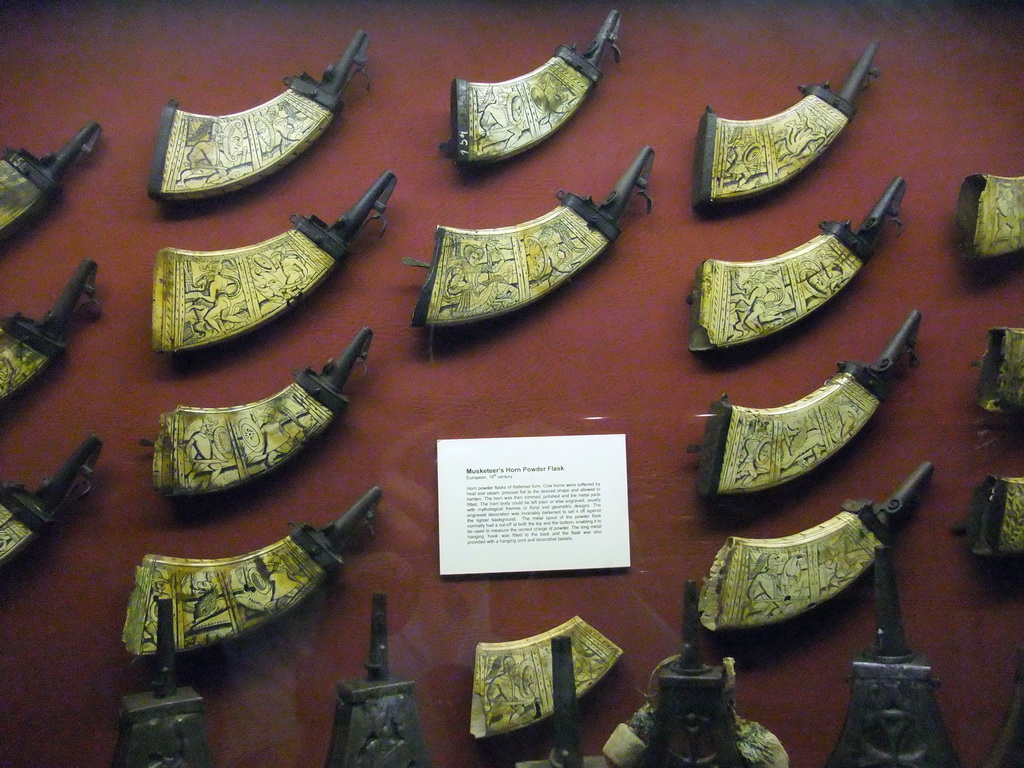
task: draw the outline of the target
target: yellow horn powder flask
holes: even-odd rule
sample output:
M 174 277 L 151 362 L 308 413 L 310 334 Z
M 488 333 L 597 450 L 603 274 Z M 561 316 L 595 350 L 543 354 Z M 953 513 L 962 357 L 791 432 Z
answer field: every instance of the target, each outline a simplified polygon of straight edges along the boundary
M 370 328 L 362 328 L 338 360 L 330 360 L 319 375 L 309 368 L 295 372 L 295 382 L 276 394 L 255 403 L 223 408 L 199 408 L 182 406 L 160 416 L 160 432 L 155 440 L 152 478 L 154 488 L 163 495 L 190 495 L 228 490 L 242 485 L 273 470 L 296 454 L 345 410 L 349 399 L 340 392 L 356 364 L 365 360 L 372 337 Z
M 653 149 L 644 146 L 606 200 L 600 205 L 571 193 L 559 192 L 560 206 L 541 217 L 518 225 L 494 229 L 468 230 L 438 226 L 436 233 L 433 261 L 429 265 L 407 262 L 430 268 L 413 315 L 412 326 L 442 326 L 462 324 L 509 313 L 543 297 L 593 260 L 619 235 L 618 221 L 628 204 L 634 187 L 651 203 L 646 191 L 654 156 Z
M 874 363 L 842 362 L 837 373 L 816 390 L 797 401 L 780 407 L 760 409 L 732 405 L 726 396 L 711 405 L 711 416 L 707 420 L 698 469 L 697 491 L 703 497 L 749 493 L 769 489 L 806 474 L 836 453 L 863 428 L 887 394 L 896 364 L 905 353 L 912 354 L 921 315 L 914 309 Z
M 956 221 L 960 235 L 961 249 L 966 257 L 982 259 L 1008 255 L 1024 250 L 1024 177 L 1006 177 L 984 174 L 974 174 L 963 179 L 956 206 Z
M 836 93 L 826 83 L 799 87 L 805 97 L 790 109 L 766 118 L 742 121 L 721 118 L 708 106 L 702 118 L 698 130 L 693 170 L 692 204 L 697 211 L 706 212 L 719 205 L 766 193 L 789 181 L 822 155 L 838 136 L 856 111 L 853 103 L 857 95 L 876 74 L 871 65 L 880 43 L 873 41 L 854 66 L 842 88 Z
M 70 163 L 81 154 L 92 150 L 102 131 L 98 123 L 92 122 L 85 125 L 66 145 L 56 152 L 37 158 L 26 150 L 5 149 L 0 165 L 0 240 L 14 234 L 26 223 L 40 214 L 51 201 L 57 197 L 61 189 L 60 183 Z
M 93 299 L 97 266 L 93 260 L 85 259 L 80 263 L 73 276 L 65 286 L 53 307 L 39 322 L 17 313 L 0 321 L 0 403 L 24 387 L 41 373 L 54 359 L 62 354 L 66 348 L 72 317 L 82 296 L 93 306 L 99 306 Z
M 342 105 L 341 94 L 356 72 L 364 71 L 368 34 L 359 30 L 341 59 L 326 71 L 320 83 L 306 73 L 285 80 L 288 90 L 266 103 L 240 113 L 218 116 L 190 113 L 179 109 L 174 99 L 163 110 L 150 174 L 148 192 L 151 199 L 167 201 L 184 200 L 219 195 L 247 186 L 287 165 L 322 134 Z
M 157 651 L 157 604 L 160 599 L 169 599 L 173 607 L 174 647 L 181 652 L 211 645 L 255 628 L 280 615 L 310 595 L 343 562 L 339 551 L 351 536 L 357 523 L 371 517 L 381 496 L 381 489 L 374 487 L 340 518 L 320 529 L 304 524 L 291 524 L 291 534 L 277 542 L 240 556 L 218 559 L 189 559 L 148 554 L 136 569 L 134 590 L 130 596 L 122 639 L 132 655 L 150 655 Z
M 4 565 L 22 552 L 24 548 L 54 522 L 56 516 L 72 497 L 82 497 L 91 487 L 91 478 L 94 466 L 102 447 L 102 441 L 94 435 L 84 440 L 51 478 L 47 478 L 35 492 L 30 492 L 22 484 L 0 484 L 0 565 Z
M 933 473 L 933 464 L 926 462 L 918 467 L 886 501 L 878 504 L 864 500 L 847 500 L 838 515 L 809 529 L 784 537 L 759 539 L 730 536 L 716 556 L 700 594 L 701 623 L 710 630 L 723 630 L 753 628 L 781 622 L 806 612 L 837 595 L 860 577 L 873 562 L 876 548 L 889 538 L 890 523 L 904 518 L 913 512 Z
M 293 229 L 261 243 L 241 248 L 208 252 L 166 248 L 159 251 L 155 261 L 152 325 L 152 346 L 158 352 L 185 352 L 214 345 L 250 332 L 278 318 L 315 290 L 349 251 L 349 245 L 369 218 L 381 218 L 397 180 L 393 173 L 386 170 L 352 208 L 332 226 L 315 217 L 292 216 Z
M 887 216 L 897 217 L 906 185 L 902 178 L 896 177 L 857 230 L 851 228 L 849 221 L 824 221 L 819 225 L 823 233 L 797 248 L 775 257 L 758 261 L 742 262 L 707 259 L 698 266 L 692 290 L 686 300 L 692 305 L 689 348 L 693 351 L 703 351 L 734 346 L 761 339 L 793 325 L 838 294 L 874 254 L 876 242 Z
M 607 48 L 611 47 L 618 62 L 619 54 L 616 45 L 620 20 L 619 11 L 612 10 L 587 50 L 580 55 L 573 46 L 559 46 L 550 60 L 536 70 L 514 79 L 497 83 L 472 82 L 461 79 L 453 79 L 451 89 L 451 134 L 449 140 L 441 145 L 441 151 L 460 165 L 496 162 L 520 153 L 538 144 L 561 127 L 578 109 L 601 77 L 600 63 Z
M 577 696 L 584 694 L 612 667 L 622 653 L 621 649 L 577 616 L 541 634 L 519 640 L 495 643 L 478 643 L 475 657 L 470 732 L 478 738 L 509 732 L 532 724 L 550 716 L 553 711 L 552 693 L 549 684 L 552 673 L 551 638 L 561 636 L 571 637 L 574 653 L 574 670 Z

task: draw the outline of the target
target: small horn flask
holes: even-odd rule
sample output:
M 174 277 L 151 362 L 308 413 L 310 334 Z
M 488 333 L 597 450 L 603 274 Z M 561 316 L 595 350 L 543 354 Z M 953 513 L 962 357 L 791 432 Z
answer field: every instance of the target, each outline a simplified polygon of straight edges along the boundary
M 386 593 L 378 593 L 373 596 L 369 658 L 366 665 L 367 678 L 346 680 L 338 684 L 335 716 L 326 768 L 430 768 L 431 764 L 422 733 L 416 701 L 413 695 L 414 682 L 392 678 L 389 673 Z
M 205 703 L 192 687 L 177 687 L 174 680 L 175 646 L 171 599 L 157 600 L 158 621 L 157 646 L 158 678 L 154 681 L 152 692 L 128 695 L 123 698 L 120 716 L 120 731 L 111 768 L 150 768 L 154 766 L 187 766 L 191 768 L 213 768 L 213 759 L 203 718 Z
M 844 728 L 825 768 L 861 768 L 867 765 L 918 765 L 930 768 L 960 768 L 961 764 L 950 742 L 942 721 L 934 691 L 937 685 L 926 657 L 911 650 L 906 643 L 901 618 L 896 580 L 889 547 L 879 546 L 875 555 L 875 586 L 877 605 L 877 633 L 875 646 L 853 660 L 852 691 Z

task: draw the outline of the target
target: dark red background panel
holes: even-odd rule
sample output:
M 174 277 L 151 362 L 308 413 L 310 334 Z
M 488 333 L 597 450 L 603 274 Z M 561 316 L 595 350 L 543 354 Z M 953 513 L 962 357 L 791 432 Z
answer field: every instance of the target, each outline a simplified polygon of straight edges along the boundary
M 678 643 L 682 582 L 703 576 L 726 535 L 779 536 L 807 528 L 835 514 L 846 497 L 882 498 L 922 459 L 937 465 L 933 486 L 919 512 L 899 532 L 895 549 L 908 636 L 933 662 L 947 728 L 967 767 L 980 763 L 1006 708 L 1024 600 L 1023 569 L 978 562 L 948 530 L 965 515 L 971 488 L 989 473 L 1024 475 L 1024 447 L 1015 428 L 985 418 L 972 399 L 986 327 L 1023 324 L 1024 272 L 1011 267 L 986 278 L 966 270 L 956 250 L 952 215 L 960 179 L 973 172 L 1024 175 L 1024 14 L 1010 6 L 933 3 L 622 3 L 621 64 L 609 61 L 595 94 L 560 134 L 518 159 L 476 174 L 462 174 L 437 152 L 447 133 L 449 80 L 503 81 L 539 66 L 559 44 L 589 41 L 609 8 L 584 2 L 6 3 L 0 9 L 0 143 L 40 153 L 57 148 L 89 119 L 105 128 L 98 149 L 69 172 L 65 194 L 46 220 L 0 249 L 0 312 L 41 316 L 82 257 L 97 260 L 101 318 L 77 322 L 69 352 L 38 385 L 0 412 L 0 478 L 35 485 L 90 431 L 106 441 L 91 494 L 26 554 L 0 572 L 0 766 L 104 766 L 112 756 L 120 698 L 148 687 L 150 663 L 132 661 L 119 639 L 134 569 L 145 553 L 217 558 L 246 552 L 284 536 L 291 520 L 323 525 L 374 483 L 385 491 L 373 538 L 309 603 L 271 627 L 213 650 L 181 657 L 180 679 L 202 693 L 218 766 L 316 766 L 326 757 L 337 680 L 363 673 L 371 593 L 389 592 L 392 669 L 416 681 L 426 736 L 436 765 L 501 768 L 549 753 L 549 726 L 478 743 L 468 733 L 474 644 L 529 636 L 579 614 L 626 650 L 618 668 L 583 702 L 583 743 L 590 754 L 640 705 L 650 672 Z M 443 580 L 438 576 L 435 441 L 440 438 L 609 433 L 626 433 L 633 565 L 627 572 Z M 387 167 L 399 176 L 383 240 L 371 225 L 333 277 L 286 319 L 218 352 L 178 361 L 149 349 L 153 258 L 161 246 L 211 250 L 254 244 L 287 229 L 292 212 L 333 220 Z M 424 274 L 400 259 L 430 259 L 436 224 L 478 229 L 525 222 L 553 208 L 559 188 L 602 199 L 643 144 L 655 147 L 651 216 L 631 206 L 618 241 L 578 278 L 542 303 L 499 322 L 432 335 L 408 325 Z M 725 392 L 738 404 L 764 407 L 792 402 L 832 375 L 837 359 L 872 359 L 912 307 L 923 311 L 919 367 L 904 374 L 866 433 L 813 479 L 736 515 L 702 504 L 695 494 L 696 458 L 685 449 L 700 440 L 709 403 Z M 293 368 L 323 365 L 365 324 L 376 331 L 367 372 L 350 384 L 351 410 L 288 468 L 241 492 L 174 504 L 150 488 L 150 448 L 160 413 L 182 404 L 216 407 L 255 401 L 287 385 Z M 370 34 L 371 90 L 354 81 L 342 116 L 294 165 L 248 190 L 180 209 L 163 209 L 144 194 L 160 109 L 173 96 L 186 111 L 227 115 L 279 94 L 281 78 L 306 69 L 318 77 L 360 27 Z M 861 219 L 894 175 L 907 178 L 903 234 L 889 227 L 879 254 L 820 316 L 767 344 L 706 360 L 688 353 L 686 293 L 702 258 L 758 259 L 781 253 L 815 236 L 819 219 Z M 869 582 L 786 627 L 704 640 L 709 657 L 737 657 L 739 711 L 779 734 L 796 767 L 823 765 L 844 721 L 851 657 L 874 639 L 874 606 Z M 768 116 L 798 100 L 797 84 L 841 79 L 872 38 L 880 38 L 879 79 L 858 99 L 859 113 L 825 157 L 786 190 L 726 218 L 702 220 L 689 209 L 690 169 L 697 123 L 706 104 L 730 119 Z

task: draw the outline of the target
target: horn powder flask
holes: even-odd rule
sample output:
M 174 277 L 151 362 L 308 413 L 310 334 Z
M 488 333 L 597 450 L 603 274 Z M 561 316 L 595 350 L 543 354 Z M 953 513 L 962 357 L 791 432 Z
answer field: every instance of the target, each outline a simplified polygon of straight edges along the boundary
M 983 174 L 974 174 L 963 179 L 956 206 L 956 219 L 963 255 L 971 259 L 983 259 L 1008 255 L 1024 250 L 1024 177 L 1005 177 Z
M 451 134 L 449 140 L 441 145 L 441 152 L 461 165 L 496 162 L 520 153 L 538 144 L 561 127 L 577 110 L 602 76 L 600 65 L 607 48 L 611 48 L 617 63 L 620 54 L 616 45 L 620 21 L 619 11 L 612 10 L 592 42 L 582 55 L 572 46 L 559 46 L 550 60 L 536 70 L 512 80 L 496 83 L 478 83 L 454 78 L 451 88 Z
M 846 361 L 839 363 L 839 371 L 816 390 L 795 402 L 774 408 L 762 409 L 733 406 L 725 395 L 711 405 L 711 417 L 707 419 L 698 468 L 697 492 L 704 498 L 766 490 L 806 474 L 829 458 L 850 441 L 868 421 L 885 398 L 898 361 L 906 354 L 914 362 L 913 350 L 922 313 L 913 310 L 873 364 Z
M 295 382 L 279 392 L 258 402 L 222 408 L 199 408 L 182 406 L 160 416 L 160 431 L 154 442 L 153 485 L 159 493 L 170 496 L 200 494 L 236 488 L 278 467 L 328 427 L 346 408 L 349 399 L 340 392 L 356 364 L 365 361 L 372 337 L 371 329 L 363 328 L 337 360 L 329 360 L 319 375 L 309 368 L 294 372 Z
M 698 128 L 693 171 L 692 205 L 698 212 L 708 212 L 721 203 L 737 201 L 766 193 L 789 181 L 825 152 L 855 114 L 854 99 L 877 73 L 871 66 L 880 42 L 874 41 L 865 49 L 838 94 L 825 83 L 799 87 L 805 97 L 789 109 L 767 118 L 743 121 L 722 119 L 708 106 Z
M 695 352 L 734 346 L 763 338 L 790 326 L 820 307 L 842 290 L 873 255 L 882 226 L 888 217 L 897 217 L 906 186 L 902 178 L 896 177 L 857 230 L 853 231 L 849 222 L 824 221 L 819 224 L 822 234 L 795 249 L 773 258 L 748 262 L 705 260 L 698 266 L 692 290 L 686 300 L 692 305 L 689 348 Z
M 159 251 L 156 258 L 154 280 L 152 346 L 158 352 L 181 352 L 207 347 L 245 334 L 276 319 L 317 288 L 339 261 L 348 255 L 350 243 L 370 218 L 381 218 L 397 180 L 393 173 L 385 171 L 350 210 L 331 226 L 316 217 L 292 216 L 293 229 L 261 243 L 237 249 L 205 252 L 166 248 Z
M 5 149 L 0 165 L 0 240 L 8 237 L 41 212 L 60 193 L 60 183 L 69 165 L 82 153 L 92 150 L 102 131 L 97 123 L 89 122 L 63 147 L 55 153 L 51 153 L 39 158 L 24 150 Z
M 715 558 L 700 594 L 701 623 L 711 631 L 760 627 L 781 622 L 810 610 L 840 593 L 861 576 L 873 562 L 876 548 L 891 537 L 891 521 L 902 521 L 914 511 L 933 474 L 933 464 L 926 462 L 919 466 L 887 500 L 879 504 L 865 500 L 847 500 L 838 515 L 805 531 L 778 538 L 758 539 L 730 536 Z
M 72 317 L 82 296 L 94 307 L 98 305 L 93 298 L 95 288 L 96 262 L 86 258 L 80 264 L 51 309 L 41 321 L 32 320 L 17 313 L 0 321 L 0 403 L 34 379 L 58 356 L 65 350 Z
M 356 72 L 362 72 L 365 66 L 368 35 L 360 29 L 338 62 L 327 69 L 320 83 L 306 73 L 285 79 L 288 89 L 270 101 L 243 112 L 222 116 L 196 114 L 179 110 L 174 99 L 163 110 L 149 180 L 148 194 L 155 200 L 185 200 L 219 195 L 247 186 L 285 166 L 305 150 L 326 128 L 342 106 L 341 95 Z
M 33 494 L 22 485 L 0 483 L 0 567 L 16 556 L 33 540 L 52 524 L 57 514 L 72 497 L 82 497 L 91 487 L 91 478 L 94 466 L 102 447 L 102 441 L 94 435 L 83 440 L 52 478 L 47 478 Z
M 541 217 L 518 225 L 496 229 L 472 230 L 437 227 L 433 260 L 429 265 L 429 272 L 413 314 L 412 326 L 442 326 L 460 324 L 503 315 L 535 301 L 557 287 L 601 253 L 621 233 L 617 223 L 629 203 L 634 188 L 646 199 L 648 213 L 652 204 L 647 192 L 648 180 L 654 160 L 654 150 L 647 146 L 642 149 L 604 202 L 600 205 L 571 193 L 559 192 L 560 206 Z
M 561 636 L 570 637 L 577 651 L 575 667 L 577 697 L 587 692 L 608 672 L 622 654 L 620 648 L 576 615 L 568 621 L 540 634 L 514 641 L 477 644 L 474 665 L 470 731 L 474 737 L 481 738 L 509 732 L 532 724 L 548 717 L 553 713 L 554 705 L 550 689 L 545 683 L 552 675 L 551 638 Z
M 188 559 L 148 554 L 135 571 L 135 587 L 130 595 L 122 640 L 133 655 L 148 655 L 157 652 L 157 604 L 162 599 L 169 599 L 173 607 L 174 647 L 182 651 L 208 646 L 251 630 L 280 615 L 307 597 L 333 572 L 343 564 L 340 552 L 351 540 L 358 523 L 372 518 L 381 495 L 381 489 L 375 486 L 339 518 L 319 529 L 306 524 L 291 524 L 291 533 L 277 542 L 240 556 L 218 559 Z

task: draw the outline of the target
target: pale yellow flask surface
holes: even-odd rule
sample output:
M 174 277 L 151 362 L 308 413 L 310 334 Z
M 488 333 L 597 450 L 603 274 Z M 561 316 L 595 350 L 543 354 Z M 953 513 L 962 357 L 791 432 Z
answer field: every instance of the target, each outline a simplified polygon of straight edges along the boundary
M 961 186 L 956 207 L 956 220 L 960 234 L 962 252 L 969 258 L 989 258 L 1003 256 L 1024 250 L 1024 177 L 1006 177 L 984 174 L 975 174 L 965 178 Z
M 242 336 L 277 319 L 314 291 L 349 252 L 349 245 L 369 218 L 381 218 L 397 180 L 393 173 L 385 171 L 352 208 L 332 226 L 315 217 L 293 216 L 294 229 L 257 244 L 229 250 L 205 251 L 165 248 L 158 252 L 155 263 L 152 326 L 152 346 L 162 352 L 184 352 L 204 348 Z
M 697 491 L 703 497 L 756 492 L 769 489 L 803 476 L 839 451 L 864 427 L 888 392 L 888 384 L 896 369 L 896 363 L 906 354 L 912 354 L 921 315 L 914 309 L 874 363 L 842 362 L 838 373 L 813 392 L 792 403 L 774 408 L 751 408 L 732 405 L 726 396 L 711 405 L 711 417 L 707 419 L 698 472 Z
M 607 673 L 622 653 L 621 649 L 577 616 L 543 633 L 516 641 L 477 644 L 475 659 L 470 731 L 477 738 L 504 733 L 524 727 L 552 715 L 553 707 L 550 684 L 552 666 L 551 637 L 569 636 L 572 641 L 577 696 L 582 695 Z
M 872 62 L 879 45 L 875 40 L 863 53 L 840 90 L 836 93 L 826 84 L 800 87 L 805 97 L 791 108 L 769 117 L 755 120 L 730 120 L 721 118 L 708 106 L 699 125 L 693 171 L 692 205 L 699 211 L 707 211 L 718 205 L 766 193 L 784 184 L 804 170 L 831 145 L 855 113 L 854 99 L 876 73 L 872 69 Z
M 174 647 L 182 652 L 210 645 L 255 628 L 276 617 L 307 597 L 343 562 L 338 552 L 360 522 L 371 517 L 381 495 L 380 488 L 373 488 L 336 521 L 320 529 L 304 524 L 292 524 L 290 536 L 242 556 L 214 559 L 189 559 L 149 554 L 145 556 L 135 575 L 135 586 L 129 601 L 123 636 L 127 649 L 136 656 L 156 653 L 158 599 L 170 599 L 173 605 Z
M 781 255 L 766 259 L 746 262 L 707 259 L 698 266 L 693 288 L 687 300 L 692 305 L 689 349 L 696 351 L 726 348 L 762 339 L 787 328 L 821 307 L 839 293 L 874 254 L 876 240 L 887 217 L 898 217 L 905 186 L 903 179 L 896 177 L 857 230 L 851 228 L 849 221 L 824 221 L 819 225 L 824 233 Z
M 342 105 L 340 95 L 354 75 L 365 67 L 368 36 L 360 29 L 340 60 L 326 71 L 320 83 L 306 74 L 286 79 L 289 89 L 266 103 L 243 112 L 220 116 L 197 114 L 179 110 L 174 99 L 163 110 L 150 175 L 148 193 L 155 200 L 184 200 L 219 195 L 247 186 L 287 165 L 321 135 Z
M 472 82 L 461 79 L 453 80 L 451 88 L 451 137 L 440 148 L 459 164 L 491 163 L 523 152 L 539 143 L 560 128 L 579 108 L 602 75 L 599 67 L 606 49 L 611 47 L 618 61 L 618 50 L 615 46 L 620 20 L 620 12 L 612 10 L 587 50 L 581 54 L 574 47 L 559 46 L 553 57 L 540 67 L 524 75 L 507 81 L 494 83 Z
M 631 198 L 634 187 L 644 197 L 655 153 L 650 147 L 645 147 L 639 153 L 607 199 L 600 205 L 571 193 L 559 193 L 561 205 L 543 216 L 514 226 L 481 230 L 472 230 L 437 227 L 433 260 L 428 266 L 429 272 L 413 314 L 412 325 L 417 326 L 442 326 L 462 324 L 504 315 L 536 301 L 566 282 L 571 276 L 595 259 L 621 233 L 617 223 Z
M 293 457 L 345 410 L 349 399 L 340 392 L 356 364 L 365 360 L 372 335 L 370 328 L 363 328 L 339 358 L 328 362 L 320 374 L 309 368 L 295 372 L 295 382 L 274 395 L 253 403 L 223 408 L 199 408 L 182 406 L 160 416 L 160 432 L 155 440 L 152 477 L 154 488 L 164 495 L 191 495 L 233 489 L 261 476 Z

